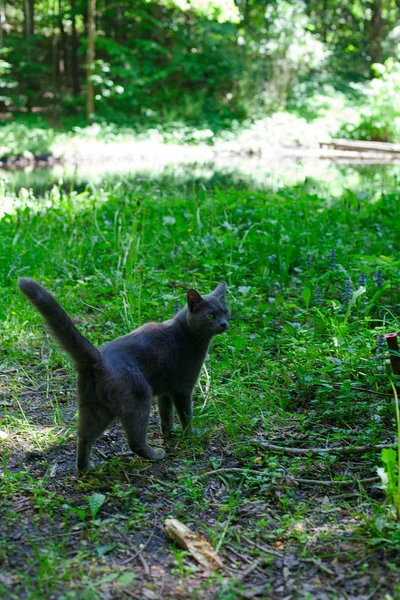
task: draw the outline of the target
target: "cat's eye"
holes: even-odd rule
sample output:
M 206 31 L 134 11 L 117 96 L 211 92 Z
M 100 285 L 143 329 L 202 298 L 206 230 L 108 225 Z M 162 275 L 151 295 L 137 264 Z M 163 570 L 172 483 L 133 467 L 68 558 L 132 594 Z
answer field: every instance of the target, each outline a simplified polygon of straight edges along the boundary
M 214 313 L 208 313 L 207 315 L 206 313 L 206 318 L 210 319 L 214 319 L 215 317 Z

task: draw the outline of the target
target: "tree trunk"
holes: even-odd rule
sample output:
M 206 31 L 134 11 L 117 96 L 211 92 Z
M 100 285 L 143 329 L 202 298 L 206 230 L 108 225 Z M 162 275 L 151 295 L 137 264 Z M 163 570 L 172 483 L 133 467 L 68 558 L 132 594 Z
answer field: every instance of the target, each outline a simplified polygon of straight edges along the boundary
M 3 29 L 5 22 L 5 21 L 4 0 L 0 0 L 0 49 L 1 47 L 2 49 L 4 40 Z
M 65 28 L 64 30 L 63 9 L 62 0 L 59 0 L 59 18 L 60 40 L 60 48 L 59 67 L 59 71 L 61 78 L 65 78 L 65 81 L 68 81 L 69 75 L 69 68 L 67 48 L 67 42 Z
M 123 10 L 122 6 L 119 2 L 116 8 L 116 26 L 115 37 L 116 41 L 120 42 L 120 43 L 124 40 L 123 31 Z
M 24 0 L 24 36 L 26 40 L 33 35 L 34 31 L 34 0 Z
M 323 27 L 322 32 L 323 42 L 326 43 L 327 39 L 327 24 L 328 0 L 324 0 L 323 3 Z
M 368 49 L 371 59 L 371 63 L 383 63 L 383 56 L 382 43 L 384 35 L 384 21 L 382 17 L 382 8 L 383 0 L 374 0 L 371 4 L 371 8 L 372 14 L 371 19 L 368 25 Z
M 76 4 L 75 0 L 71 0 L 72 25 L 71 40 L 71 66 L 72 88 L 73 97 L 77 97 L 80 93 L 79 71 L 78 54 L 78 41 L 76 27 Z
M 54 98 L 56 97 L 59 86 L 59 52 L 58 33 L 56 24 L 59 11 L 59 5 L 60 3 L 54 0 L 52 8 L 53 17 L 52 34 L 51 36 L 52 40 L 52 72 L 53 88 Z
M 87 32 L 87 101 L 86 105 L 87 111 L 87 120 L 90 124 L 93 120 L 94 112 L 94 88 L 92 79 L 92 75 L 94 70 L 95 52 L 95 22 L 96 0 L 88 0 L 88 9 Z

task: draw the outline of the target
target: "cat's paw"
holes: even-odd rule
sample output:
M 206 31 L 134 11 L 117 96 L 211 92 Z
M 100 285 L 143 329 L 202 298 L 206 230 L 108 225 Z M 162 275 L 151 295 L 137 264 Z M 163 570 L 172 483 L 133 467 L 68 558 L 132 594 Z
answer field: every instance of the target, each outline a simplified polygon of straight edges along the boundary
M 163 459 L 166 455 L 166 452 L 161 448 L 152 448 L 152 453 L 151 460 L 159 460 Z
M 177 435 L 175 434 L 177 433 L 175 428 L 162 428 L 162 435 L 164 439 L 169 439 Z
M 131 451 L 138 455 L 140 457 L 147 460 L 159 460 L 163 459 L 166 455 L 165 451 L 161 448 L 154 448 L 147 445 L 146 447 L 142 448 L 135 447 L 131 447 Z

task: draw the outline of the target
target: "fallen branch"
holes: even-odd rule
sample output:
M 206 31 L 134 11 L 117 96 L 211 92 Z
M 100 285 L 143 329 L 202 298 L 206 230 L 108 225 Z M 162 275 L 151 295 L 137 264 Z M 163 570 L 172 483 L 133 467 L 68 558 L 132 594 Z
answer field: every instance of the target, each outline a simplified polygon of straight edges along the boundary
M 320 142 L 320 146 L 332 148 L 339 150 L 343 150 L 363 152 L 374 152 L 396 154 L 400 153 L 400 145 L 388 142 L 382 142 L 362 140 L 336 139 L 328 139 Z
M 349 486 L 357 484 L 366 484 L 375 483 L 381 480 L 379 477 L 374 477 L 362 479 L 342 480 L 317 480 L 311 479 L 295 478 L 288 476 L 287 478 L 297 484 L 317 485 L 322 486 L 333 486 L 337 485 L 342 486 Z
M 253 469 L 239 468 L 231 467 L 233 468 L 222 468 L 210 471 L 205 472 L 192 478 L 192 480 L 197 480 L 211 475 L 234 472 L 248 474 L 255 474 L 259 475 L 264 473 L 258 470 Z
M 265 442 L 259 442 L 261 446 L 270 450 L 282 452 L 286 454 L 300 455 L 317 454 L 325 453 L 326 454 L 334 453 L 347 454 L 361 454 L 368 451 L 377 451 L 394 447 L 398 447 L 396 443 L 388 444 L 377 444 L 379 445 L 368 444 L 360 446 L 341 446 L 325 448 L 296 448 L 288 446 L 281 446 Z
M 307 479 L 293 477 L 290 475 L 283 475 L 282 478 L 297 484 L 302 484 L 326 486 L 332 486 L 336 485 L 343 486 L 350 486 L 356 484 L 368 484 L 380 481 L 380 477 L 374 477 L 362 479 L 340 480 L 329 480 Z M 197 480 L 203 477 L 207 477 L 212 475 L 233 472 L 235 473 L 259 475 L 271 475 L 260 470 L 241 468 L 235 468 L 222 468 L 205 472 L 203 474 L 195 476 L 192 480 Z

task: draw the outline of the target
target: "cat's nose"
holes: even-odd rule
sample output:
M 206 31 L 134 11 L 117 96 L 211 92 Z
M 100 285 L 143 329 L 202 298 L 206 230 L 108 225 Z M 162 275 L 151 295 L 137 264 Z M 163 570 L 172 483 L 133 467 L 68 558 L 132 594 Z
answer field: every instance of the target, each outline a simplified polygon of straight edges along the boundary
M 228 327 L 228 322 L 224 320 L 220 322 L 220 325 L 222 328 L 224 332 Z

